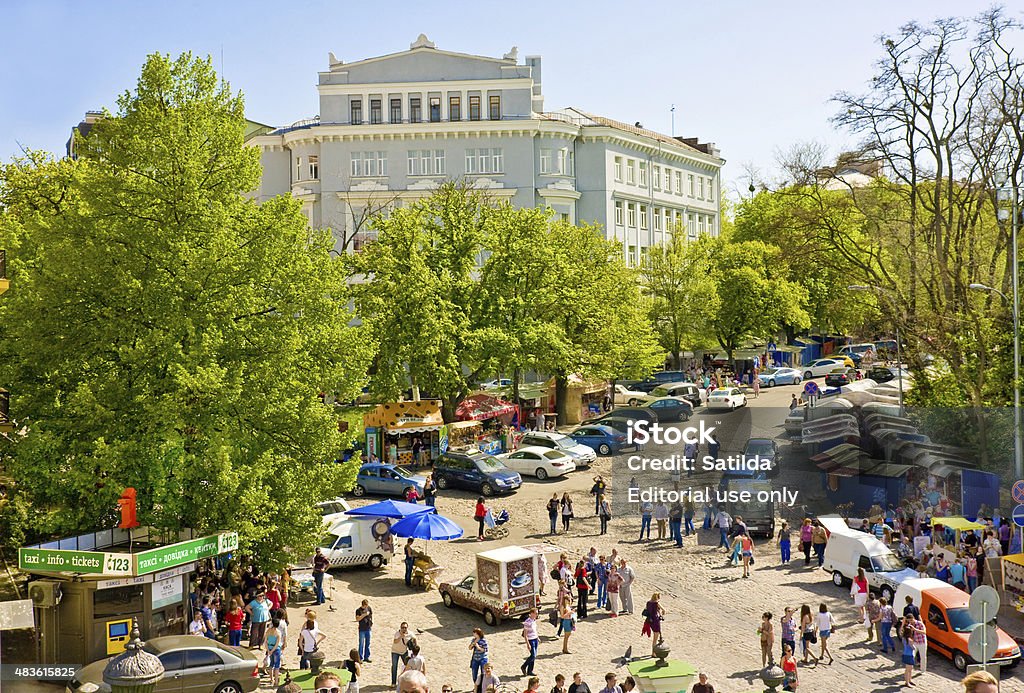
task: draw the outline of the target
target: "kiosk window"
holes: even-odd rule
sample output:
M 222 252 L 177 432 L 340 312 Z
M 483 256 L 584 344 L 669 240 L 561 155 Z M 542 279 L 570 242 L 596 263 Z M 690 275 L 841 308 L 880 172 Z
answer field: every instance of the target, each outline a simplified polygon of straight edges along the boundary
M 139 585 L 134 585 L 102 590 L 97 590 L 94 594 L 94 617 L 99 618 L 124 615 L 143 611 L 143 588 Z
M 195 668 L 211 666 L 219 666 L 223 665 L 223 661 L 217 653 L 211 650 L 203 649 L 190 649 L 186 651 L 186 668 L 190 669 Z
M 172 651 L 160 655 L 159 658 L 165 670 L 168 671 L 179 670 L 184 668 L 184 651 Z

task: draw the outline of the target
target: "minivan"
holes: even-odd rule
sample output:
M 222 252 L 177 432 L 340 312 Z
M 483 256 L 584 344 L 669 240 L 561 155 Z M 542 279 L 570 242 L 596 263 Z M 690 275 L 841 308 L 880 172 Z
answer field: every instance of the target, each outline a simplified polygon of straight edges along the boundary
M 864 569 L 870 589 L 878 593 L 891 604 L 898 587 L 903 581 L 918 577 L 918 571 L 909 568 L 882 542 L 873 535 L 849 527 L 843 517 L 825 516 L 817 519 L 830 533 L 825 550 L 823 568 L 832 573 L 833 584 L 842 587 L 850 584 L 860 568 Z
M 479 451 L 448 451 L 440 456 L 434 463 L 432 477 L 438 488 L 442 490 L 450 488 L 461 488 L 479 492 L 484 496 L 490 496 L 499 493 L 513 493 L 523 484 L 520 474 L 509 469 L 496 458 Z

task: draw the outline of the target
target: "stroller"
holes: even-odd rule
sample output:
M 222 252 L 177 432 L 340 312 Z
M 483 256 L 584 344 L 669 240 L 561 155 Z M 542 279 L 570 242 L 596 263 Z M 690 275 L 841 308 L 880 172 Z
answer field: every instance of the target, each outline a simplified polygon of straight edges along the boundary
M 509 521 L 510 517 L 508 511 L 503 509 L 495 517 L 489 510 L 484 518 L 485 526 L 485 536 L 489 539 L 500 539 L 508 536 L 509 531 L 504 525 Z

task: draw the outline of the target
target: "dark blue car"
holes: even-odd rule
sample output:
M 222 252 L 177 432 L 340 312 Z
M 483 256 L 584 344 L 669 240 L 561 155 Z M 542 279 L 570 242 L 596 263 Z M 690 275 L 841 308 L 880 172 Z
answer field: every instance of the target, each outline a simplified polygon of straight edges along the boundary
M 435 461 L 432 476 L 439 489 L 460 488 L 477 491 L 484 496 L 490 496 L 495 494 L 515 492 L 522 484 L 521 475 L 509 469 L 494 457 L 478 451 L 458 452 L 450 451 L 443 454 Z
M 606 425 L 584 425 L 569 434 L 572 439 L 595 450 L 598 454 L 606 456 L 620 453 L 626 444 L 627 439 L 625 435 Z

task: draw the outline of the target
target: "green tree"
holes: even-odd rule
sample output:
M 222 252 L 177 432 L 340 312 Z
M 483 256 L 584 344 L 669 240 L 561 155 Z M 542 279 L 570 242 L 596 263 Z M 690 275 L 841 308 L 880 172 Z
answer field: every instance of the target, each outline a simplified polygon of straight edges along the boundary
M 216 77 L 210 63 L 187 54 L 175 59 L 150 55 L 135 89 L 119 97 L 117 115 L 107 114 L 79 144 L 80 160 L 54 162 L 36 154 L 0 169 L 0 239 L 11 251 L 14 288 L 0 304 L 0 382 L 10 382 L 17 417 L 30 431 L 9 450 L 8 469 L 36 508 L 33 531 L 63 534 L 112 526 L 122 488 L 137 488 L 141 523 L 159 528 L 235 529 L 245 547 L 269 563 L 284 560 L 286 550 L 311 551 L 321 519 L 312 504 L 350 486 L 355 469 L 332 462 L 346 442 L 334 411 L 317 396 L 326 390 L 353 399 L 360 389 L 370 351 L 349 322 L 344 269 L 330 257 L 330 236 L 310 230 L 296 203 L 284 197 L 258 205 L 243 196 L 259 183 L 258 151 L 243 146 L 243 101 Z

